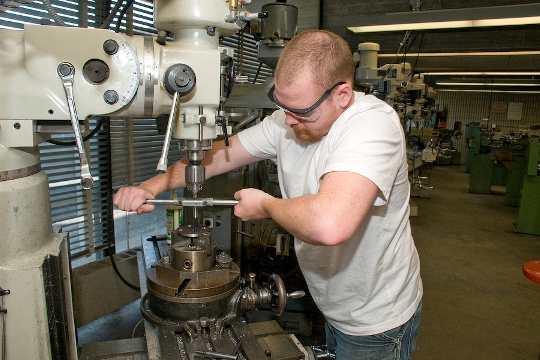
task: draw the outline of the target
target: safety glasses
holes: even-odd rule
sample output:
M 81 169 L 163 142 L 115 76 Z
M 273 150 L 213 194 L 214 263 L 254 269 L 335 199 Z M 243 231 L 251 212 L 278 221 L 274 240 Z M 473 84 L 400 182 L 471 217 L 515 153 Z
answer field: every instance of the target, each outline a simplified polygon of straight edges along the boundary
M 322 112 L 319 107 L 320 104 L 327 98 L 328 98 L 333 90 L 340 85 L 347 83 L 345 82 L 338 82 L 323 94 L 320 99 L 316 101 L 313 105 L 307 108 L 301 109 L 292 109 L 285 106 L 278 101 L 275 97 L 274 91 L 275 89 L 275 84 L 271 87 L 268 93 L 268 96 L 271 101 L 286 113 L 293 115 L 297 119 L 301 120 L 314 122 L 319 118 Z

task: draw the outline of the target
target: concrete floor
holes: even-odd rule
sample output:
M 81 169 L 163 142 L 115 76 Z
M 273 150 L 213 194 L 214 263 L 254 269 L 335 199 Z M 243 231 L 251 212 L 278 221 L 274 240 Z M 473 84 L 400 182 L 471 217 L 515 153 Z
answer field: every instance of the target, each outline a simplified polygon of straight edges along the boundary
M 540 236 L 514 233 L 519 208 L 503 206 L 503 196 L 472 194 L 468 192 L 469 178 L 464 166 L 436 166 L 430 173 L 430 185 L 435 188 L 424 193 L 430 198 L 413 198 L 418 208 L 418 216 L 410 219 L 421 262 L 421 269 L 424 285 L 423 316 L 420 329 L 415 360 L 490 359 L 512 360 L 539 359 L 540 349 L 540 285 L 528 280 L 522 273 L 522 265 L 529 260 L 540 259 Z M 103 322 L 97 321 L 79 329 L 79 341 L 83 343 L 123 338 L 117 331 L 124 324 L 130 335 L 140 318 L 138 304 L 134 303 L 117 312 Z M 134 332 L 136 336 L 143 336 L 140 324 Z
M 434 359 L 517 359 L 539 359 L 540 349 L 540 285 L 529 280 L 522 273 L 522 266 L 525 262 L 540 258 L 540 236 L 514 233 L 519 208 L 503 206 L 503 196 L 474 194 L 468 193 L 469 177 L 463 166 L 438 166 L 433 169 L 430 176 L 432 189 L 428 193 L 431 198 L 413 198 L 418 207 L 419 216 L 411 219 L 413 234 L 421 258 L 421 272 L 424 284 L 423 315 L 419 335 L 415 360 Z

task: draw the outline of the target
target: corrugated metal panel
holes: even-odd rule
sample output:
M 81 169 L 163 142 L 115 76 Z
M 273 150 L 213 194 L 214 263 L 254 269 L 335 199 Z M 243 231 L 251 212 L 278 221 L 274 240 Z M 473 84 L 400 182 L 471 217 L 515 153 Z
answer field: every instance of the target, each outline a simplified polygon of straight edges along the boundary
M 106 244 L 109 235 L 108 228 L 111 224 L 112 218 L 112 209 L 109 203 L 110 199 L 110 184 L 108 149 L 108 130 L 106 126 L 91 139 L 87 148 L 91 171 L 95 181 L 94 186 L 91 190 L 83 190 L 80 185 L 79 178 L 80 174 L 78 153 L 75 146 L 58 146 L 46 142 L 39 145 L 42 167 L 49 179 L 51 210 L 53 225 L 60 227 L 70 235 L 70 247 L 72 258 L 76 258 L 93 252 L 96 247 L 100 247 Z M 69 141 L 73 140 L 73 135 L 55 135 L 54 140 Z M 90 119 L 89 128 L 95 127 L 99 119 Z
M 0 13 L 0 28 L 11 29 L 22 29 L 26 23 L 37 24 L 55 24 L 42 2 L 29 1 L 25 5 L 23 0 L 18 2 L 24 3 L 19 6 Z M 75 27 L 79 25 L 79 2 L 66 0 L 51 0 L 50 3 L 54 9 L 67 26 Z M 102 10 L 102 1 L 97 1 L 87 0 L 89 12 L 88 23 L 90 27 L 95 27 L 96 19 L 96 12 L 100 17 Z
M 61 146 L 45 143 L 39 144 L 42 168 L 48 176 L 49 182 L 51 211 L 53 226 L 61 227 L 64 231 L 69 232 L 71 255 L 72 259 L 90 254 L 103 247 L 111 236 L 112 224 L 112 207 L 110 203 L 109 143 L 108 138 L 108 130 L 106 126 L 92 138 L 85 145 L 91 168 L 91 173 L 95 180 L 94 187 L 90 190 L 83 190 L 80 185 L 80 166 L 78 153 L 75 146 Z M 33 2 L 0 13 L 0 28 L 9 29 L 22 29 L 25 23 L 38 24 L 55 24 L 50 19 L 50 15 L 41 2 Z M 51 4 L 58 15 L 68 26 L 77 26 L 79 22 L 79 9 L 80 5 L 78 1 L 58 0 L 52 0 Z M 88 8 L 90 12 L 88 24 L 92 27 L 96 20 L 106 14 L 102 1 L 94 1 L 88 0 Z M 73 135 L 66 134 L 54 135 L 54 139 L 64 141 L 73 141 Z M 97 125 L 98 119 L 89 119 L 89 128 L 93 129 Z
M 164 136 L 158 133 L 156 122 L 154 119 L 141 119 L 122 118 L 111 120 L 112 166 L 113 188 L 116 189 L 122 186 L 138 184 L 147 179 L 156 175 L 156 169 L 162 150 L 164 140 Z M 171 144 L 168 156 L 169 165 L 182 158 L 183 154 L 178 148 L 177 140 L 173 140 Z
M 455 122 L 461 121 L 463 135 L 454 141 L 454 147 L 462 153 L 461 162 L 465 164 L 466 158 L 467 146 L 465 136 L 466 125 L 474 122 L 480 122 L 484 118 L 489 119 L 487 128 L 491 128 L 492 124 L 496 125 L 497 129 L 504 134 L 508 134 L 512 132 L 517 132 L 521 129 L 528 128 L 532 125 L 540 125 L 540 94 L 500 93 L 495 92 L 491 93 L 461 92 L 442 91 L 437 93 L 437 104 L 439 104 L 439 110 L 447 113 L 447 128 L 453 129 Z M 511 103 L 518 103 L 522 104 L 522 111 L 521 120 L 508 120 L 508 111 L 501 113 L 497 113 L 493 111 L 492 103 L 503 103 L 507 106 Z

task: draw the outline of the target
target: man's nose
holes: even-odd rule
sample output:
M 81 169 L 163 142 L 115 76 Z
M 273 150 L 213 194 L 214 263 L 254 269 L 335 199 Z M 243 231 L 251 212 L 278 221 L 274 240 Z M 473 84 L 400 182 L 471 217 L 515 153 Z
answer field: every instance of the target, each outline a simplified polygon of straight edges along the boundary
M 291 126 L 289 125 L 294 125 L 299 123 L 299 122 L 291 113 L 287 112 L 285 112 L 286 117 L 285 122 L 285 124 Z

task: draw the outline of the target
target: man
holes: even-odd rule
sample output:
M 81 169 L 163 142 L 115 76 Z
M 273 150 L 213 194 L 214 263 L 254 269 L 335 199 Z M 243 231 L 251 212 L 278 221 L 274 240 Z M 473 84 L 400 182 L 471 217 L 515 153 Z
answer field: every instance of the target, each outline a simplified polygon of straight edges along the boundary
M 269 97 L 280 109 L 260 123 L 232 137 L 228 149 L 219 141 L 208 153 L 205 161 L 207 178 L 262 159 L 272 159 L 277 161 L 279 181 L 283 198 L 275 198 L 257 189 L 242 189 L 236 193 L 235 214 L 243 220 L 272 218 L 294 236 L 297 257 L 313 298 L 327 320 L 326 328 L 328 348 L 341 360 L 358 359 L 411 359 L 415 350 L 416 336 L 421 315 L 422 284 L 420 280 L 418 255 L 412 238 L 409 221 L 409 187 L 404 134 L 398 117 L 391 107 L 374 97 L 353 91 L 354 62 L 348 44 L 337 35 L 324 31 L 305 31 L 294 37 L 282 52 L 275 73 L 275 86 L 269 91 Z M 140 186 L 120 189 L 113 201 L 122 210 L 141 212 L 153 211 L 153 206 L 143 203 L 163 192 L 184 186 L 184 163 L 179 162 L 170 167 L 167 172 L 144 182 Z

